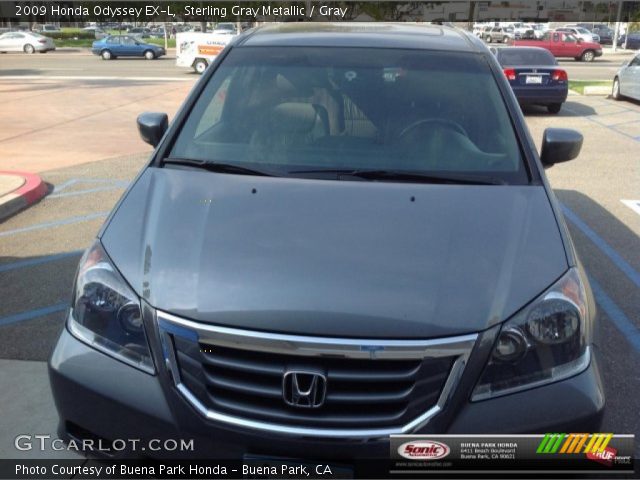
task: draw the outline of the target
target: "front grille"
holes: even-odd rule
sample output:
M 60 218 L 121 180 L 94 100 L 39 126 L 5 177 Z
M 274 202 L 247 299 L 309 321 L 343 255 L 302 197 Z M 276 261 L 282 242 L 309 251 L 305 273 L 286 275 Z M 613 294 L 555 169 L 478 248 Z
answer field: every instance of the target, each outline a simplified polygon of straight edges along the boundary
M 174 342 L 179 371 L 183 383 L 203 405 L 219 412 L 266 422 L 333 428 L 373 428 L 403 425 L 436 404 L 453 363 L 454 357 L 416 360 L 375 360 L 309 357 L 250 351 L 196 343 L 176 336 Z M 305 370 L 323 373 L 327 380 L 326 400 L 322 406 L 313 410 L 289 406 L 283 400 L 283 376 L 287 370 Z
M 258 429 L 329 436 L 367 436 L 394 433 L 407 433 L 421 426 L 440 410 L 460 375 L 475 339 L 475 335 L 428 341 L 409 341 L 359 340 L 306 337 L 253 332 L 206 325 L 158 312 L 159 324 L 166 362 L 178 390 L 201 413 L 211 419 Z M 314 372 L 326 382 L 326 395 L 318 408 L 303 408 L 286 404 L 282 381 L 286 372 Z

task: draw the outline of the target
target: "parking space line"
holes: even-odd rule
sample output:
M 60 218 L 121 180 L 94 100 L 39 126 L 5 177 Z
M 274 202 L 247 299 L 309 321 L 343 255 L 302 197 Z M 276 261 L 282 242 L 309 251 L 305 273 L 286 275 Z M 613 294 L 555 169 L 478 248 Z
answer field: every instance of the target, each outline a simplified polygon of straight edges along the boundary
M 71 217 L 51 222 L 47 222 L 11 230 L 0 232 L 0 237 L 10 236 L 16 234 L 42 229 L 66 225 L 76 223 L 87 221 L 107 216 L 110 212 L 106 211 L 82 216 Z
M 68 302 L 64 302 L 53 305 L 16 314 L 1 318 L 0 319 L 0 326 L 5 326 L 11 324 L 33 319 L 54 313 L 63 311 L 69 307 Z
M 620 332 L 633 347 L 636 351 L 640 352 L 640 331 L 606 293 L 597 281 L 593 277 L 589 276 L 589 280 L 598 306 L 602 308 L 608 317 Z
M 564 108 L 568 111 L 576 116 L 583 118 L 594 123 L 599 126 L 606 128 L 613 132 L 617 133 L 631 139 L 635 141 L 640 141 L 640 136 L 635 136 L 621 131 L 609 125 L 603 123 L 595 119 L 596 115 L 581 115 L 577 112 L 566 106 L 562 108 Z
M 54 194 L 47 196 L 46 199 L 66 198 L 69 197 L 83 195 L 87 194 L 126 188 L 122 186 L 113 185 L 115 186 L 110 186 L 98 187 L 90 189 L 81 190 Z
M 614 264 L 640 289 L 640 274 L 612 247 L 583 221 L 571 210 L 566 205 L 562 204 L 562 209 L 565 217 L 585 234 Z
M 75 256 L 79 256 L 83 253 L 83 249 L 70 252 L 50 255 L 38 258 L 24 260 L 7 264 L 0 265 L 0 273 L 22 268 L 29 267 L 64 259 Z

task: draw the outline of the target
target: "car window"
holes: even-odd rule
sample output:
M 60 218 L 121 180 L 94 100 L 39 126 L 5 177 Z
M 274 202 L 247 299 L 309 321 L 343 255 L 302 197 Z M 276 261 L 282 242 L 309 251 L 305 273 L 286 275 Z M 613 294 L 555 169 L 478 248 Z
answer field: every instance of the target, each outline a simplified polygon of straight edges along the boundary
M 563 36 L 563 41 L 567 43 L 573 43 L 577 42 L 577 38 L 570 34 L 565 33 L 561 36 Z
M 630 67 L 640 66 L 640 57 L 635 57 L 629 64 Z
M 284 176 L 298 169 L 387 169 L 428 172 L 492 173 L 507 182 L 524 183 L 528 181 L 518 142 L 505 104 L 485 57 L 476 54 L 393 49 L 282 47 L 277 48 L 241 47 L 232 50 L 206 86 L 178 136 L 169 156 L 207 161 L 220 161 L 276 171 Z
M 506 48 L 498 50 L 498 59 L 501 65 L 506 66 L 512 66 L 531 65 L 535 66 L 556 65 L 557 62 L 552 54 L 546 50 L 533 50 L 521 48 Z
M 106 39 L 106 43 L 109 44 L 120 44 L 120 38 L 118 37 L 110 37 Z
M 127 45 L 137 45 L 137 43 L 135 39 L 131 37 L 123 37 L 122 40 L 122 44 Z

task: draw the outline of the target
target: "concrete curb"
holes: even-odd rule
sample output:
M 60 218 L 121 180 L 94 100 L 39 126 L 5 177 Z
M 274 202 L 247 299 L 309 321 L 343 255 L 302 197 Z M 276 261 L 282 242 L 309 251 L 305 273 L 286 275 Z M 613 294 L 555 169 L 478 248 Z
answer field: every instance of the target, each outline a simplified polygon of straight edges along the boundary
M 584 96 L 605 96 L 611 94 L 612 86 L 584 86 Z
M 24 183 L 17 189 L 0 196 L 0 222 L 16 213 L 39 201 L 47 192 L 47 186 L 38 175 L 24 172 L 6 171 L 0 171 L 0 175 L 5 176 L 18 176 L 24 178 Z

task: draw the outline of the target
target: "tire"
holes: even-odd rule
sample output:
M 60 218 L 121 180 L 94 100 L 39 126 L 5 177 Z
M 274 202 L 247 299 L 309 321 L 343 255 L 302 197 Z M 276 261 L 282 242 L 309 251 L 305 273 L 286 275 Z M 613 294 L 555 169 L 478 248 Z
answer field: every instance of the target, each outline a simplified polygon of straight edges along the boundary
M 101 53 L 101 58 L 104 60 L 111 60 L 113 57 L 112 53 L 108 50 L 103 50 Z
M 32 54 L 35 53 L 35 49 L 32 44 L 27 44 L 23 47 L 23 51 L 28 54 Z
M 560 112 L 562 105 L 561 103 L 555 103 L 547 105 L 547 109 L 549 113 L 554 114 L 556 114 Z
M 485 38 L 485 42 L 487 43 L 491 43 L 491 36 L 486 36 Z
M 148 50 L 144 52 L 144 57 L 148 60 L 152 60 L 156 58 L 156 57 L 153 51 L 149 50 Z
M 612 91 L 612 98 L 615 100 L 620 100 L 622 99 L 622 95 L 620 93 L 620 86 L 618 77 L 615 77 L 613 82 Z
M 588 50 L 582 53 L 581 60 L 587 62 L 591 62 L 593 61 L 595 57 L 595 53 L 591 50 Z
M 199 59 L 194 62 L 194 63 L 193 67 L 196 73 L 203 74 L 206 69 L 208 65 L 205 59 Z
M 509 40 L 509 38 L 510 37 L 507 36 L 503 37 L 502 42 L 502 43 L 507 44 Z

